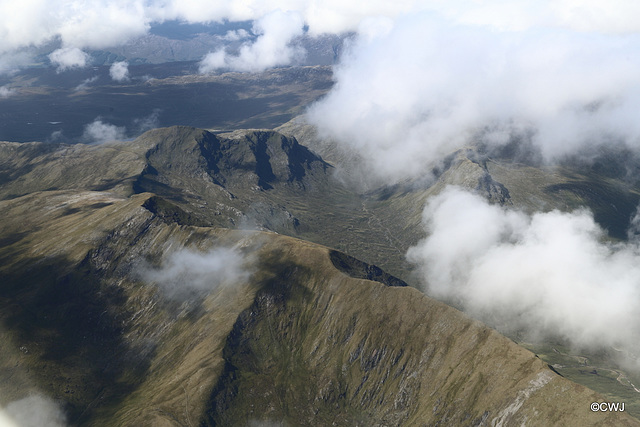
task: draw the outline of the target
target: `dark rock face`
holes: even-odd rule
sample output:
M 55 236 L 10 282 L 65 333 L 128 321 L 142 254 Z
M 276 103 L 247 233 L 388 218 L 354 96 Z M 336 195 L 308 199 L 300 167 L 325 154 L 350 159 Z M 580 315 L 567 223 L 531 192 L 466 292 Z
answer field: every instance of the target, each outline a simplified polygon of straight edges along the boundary
M 396 286 L 401 287 L 408 286 L 407 283 L 385 272 L 377 266 L 367 264 L 355 258 L 341 252 L 331 250 L 329 254 L 331 261 L 335 268 L 350 276 L 355 278 L 376 281 L 384 284 L 388 286 Z
M 206 222 L 185 211 L 179 207 L 157 196 L 152 196 L 144 202 L 142 206 L 167 223 L 175 223 L 180 225 L 207 226 Z
M 176 127 L 166 129 L 150 131 L 139 139 L 158 142 L 145 154 L 150 166 L 162 176 L 180 175 L 182 177 L 202 178 L 203 174 L 207 174 L 213 183 L 230 188 L 236 187 L 243 182 L 259 186 L 263 190 L 272 190 L 277 183 L 297 183 L 304 186 L 303 178 L 314 169 L 326 170 L 329 166 L 321 158 L 302 146 L 293 138 L 289 138 L 273 131 L 238 131 L 231 134 L 215 135 L 206 131 L 184 127 Z
M 512 204 L 509 191 L 504 185 L 494 180 L 487 171 L 482 177 L 478 179 L 478 185 L 476 189 L 478 191 L 486 197 L 489 201 L 502 205 L 507 205 Z

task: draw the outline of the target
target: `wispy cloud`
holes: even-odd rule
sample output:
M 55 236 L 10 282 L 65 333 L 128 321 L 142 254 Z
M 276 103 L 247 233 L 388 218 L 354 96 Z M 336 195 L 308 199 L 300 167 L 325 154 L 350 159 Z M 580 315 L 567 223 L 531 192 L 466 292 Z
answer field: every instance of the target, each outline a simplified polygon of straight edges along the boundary
M 96 118 L 93 122 L 85 126 L 82 138 L 85 142 L 94 143 L 102 143 L 111 141 L 122 140 L 126 138 L 126 129 L 123 127 L 119 127 L 115 125 L 104 122 L 99 118 Z
M 229 31 L 223 36 L 221 38 L 226 41 L 238 41 L 246 39 L 251 37 L 251 34 L 247 31 L 243 29 L 238 29 L 240 30 L 233 30 Z
M 77 91 L 82 91 L 86 89 L 92 84 L 99 80 L 99 76 L 93 76 L 82 81 L 82 83 L 77 86 L 74 90 Z
M 0 425 L 4 427 L 65 427 L 67 423 L 65 414 L 55 402 L 47 397 L 39 394 L 35 394 L 28 397 L 15 401 L 11 402 L 4 408 L 0 408 Z
M 162 111 L 162 110 L 158 109 L 154 109 L 154 110 L 151 114 L 147 116 L 142 118 L 134 119 L 134 126 L 138 133 L 140 134 L 149 130 L 159 127 L 159 117 Z
M 236 285 L 247 281 L 253 270 L 251 258 L 244 255 L 236 248 L 218 247 L 205 252 L 199 252 L 188 249 L 182 249 L 171 254 L 167 257 L 159 268 L 143 268 L 140 274 L 143 280 L 156 284 L 167 297 L 177 299 L 184 299 L 213 291 L 219 287 Z

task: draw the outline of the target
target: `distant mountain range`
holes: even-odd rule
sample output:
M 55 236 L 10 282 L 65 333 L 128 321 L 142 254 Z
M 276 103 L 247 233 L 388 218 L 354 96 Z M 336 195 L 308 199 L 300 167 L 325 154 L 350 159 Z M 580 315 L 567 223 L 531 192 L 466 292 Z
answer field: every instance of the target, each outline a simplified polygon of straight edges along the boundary
M 169 62 L 200 61 L 207 54 L 225 47 L 231 53 L 236 52 L 243 43 L 255 41 L 257 36 L 251 32 L 252 23 L 248 21 L 240 22 L 228 22 L 204 24 L 189 24 L 177 21 L 168 21 L 161 24 L 154 24 L 150 29 L 148 34 L 132 39 L 123 44 L 89 51 L 91 66 L 109 65 L 118 61 L 126 61 L 132 65 L 149 64 L 160 64 Z M 344 40 L 353 35 L 348 33 L 341 35 L 327 34 L 312 37 L 306 34 L 293 40 L 294 43 L 302 47 L 306 53 L 302 61 L 294 65 L 330 65 L 335 63 L 343 47 Z M 52 52 L 60 47 L 60 40 L 53 40 L 52 42 L 25 50 L 31 53 L 34 59 L 32 66 L 48 66 L 50 62 L 48 56 Z

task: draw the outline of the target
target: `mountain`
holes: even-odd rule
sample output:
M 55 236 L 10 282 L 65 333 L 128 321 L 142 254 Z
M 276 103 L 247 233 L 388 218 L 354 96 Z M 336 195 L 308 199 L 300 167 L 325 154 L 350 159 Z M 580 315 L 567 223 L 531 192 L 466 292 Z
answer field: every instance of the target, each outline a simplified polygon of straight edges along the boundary
M 37 392 L 49 396 L 65 409 L 70 425 L 243 425 L 257 421 L 304 425 L 402 425 L 425 424 L 515 425 L 530 419 L 543 424 L 604 425 L 640 425 L 623 413 L 591 413 L 588 404 L 603 397 L 558 375 L 533 354 L 454 309 L 429 298 L 397 281 L 377 282 L 358 277 L 373 269 L 349 257 L 319 245 L 272 233 L 181 225 L 144 207 L 155 196 L 146 192 L 125 197 L 102 191 L 54 190 L 35 193 L 0 202 L 2 216 L 1 285 L 2 340 L 0 397 L 4 406 Z M 208 275 L 206 286 L 189 288 L 199 277 L 171 283 L 185 293 L 172 293 L 162 277 L 171 276 L 170 270 L 150 281 L 144 272 L 166 267 L 186 247 L 206 258 L 221 248 L 231 248 L 243 258 L 248 275 L 233 283 L 220 283 Z
M 0 145 L 0 199 L 17 197 L 37 191 L 76 189 L 107 191 L 123 196 L 150 191 L 179 209 L 164 207 L 164 202 L 153 208 L 188 224 L 269 230 L 333 247 L 406 280 L 412 276 L 412 266 L 405 260 L 405 254 L 423 235 L 422 214 L 426 201 L 451 184 L 478 192 L 493 202 L 529 212 L 558 210 L 567 211 L 587 207 L 612 239 L 626 239 L 630 221 L 640 200 L 640 186 L 633 181 L 632 158 L 624 153 L 604 153 L 587 165 L 572 160 L 556 166 L 514 161 L 508 154 L 487 152 L 480 147 L 469 147 L 452 153 L 441 167 L 433 169 L 433 178 L 380 186 L 363 186 L 359 181 L 362 175 L 353 158 L 344 157 L 336 145 L 318 138 L 311 127 L 293 122 L 274 130 L 248 129 L 225 133 L 214 133 L 196 128 L 180 126 L 152 130 L 131 141 L 94 145 L 37 143 L 4 143 Z
M 393 243 L 394 249 L 387 252 L 389 261 L 396 254 L 404 254 L 424 236 L 423 211 L 428 200 L 452 185 L 469 190 L 494 204 L 501 205 L 513 211 L 521 211 L 531 214 L 556 210 L 563 212 L 588 209 L 604 231 L 602 238 L 614 246 L 627 241 L 640 198 L 640 187 L 637 177 L 638 156 L 627 148 L 615 145 L 587 148 L 579 156 L 567 157 L 552 165 L 541 161 L 539 154 L 525 144 L 512 144 L 499 149 L 471 145 L 451 153 L 426 179 L 407 180 L 391 185 L 373 182 L 359 159 L 336 142 L 318 135 L 315 128 L 300 117 L 277 128 L 278 132 L 295 137 L 334 166 L 337 174 L 353 187 L 360 189 L 364 207 L 375 215 L 376 223 L 383 224 L 387 235 Z M 607 395 L 609 399 L 627 402 L 637 417 L 640 404 L 636 385 L 640 382 L 633 354 L 626 361 L 620 362 L 617 349 L 580 349 L 562 339 L 534 339 L 511 331 L 510 337 L 537 354 L 564 376 Z M 375 257 L 371 261 L 415 284 L 410 265 L 402 265 L 397 258 L 387 264 Z M 445 301 L 453 305 L 457 301 Z
M 393 274 L 400 275 L 409 268 L 404 259 L 405 252 L 366 205 L 366 200 L 356 191 L 334 177 L 333 166 L 291 138 L 270 130 L 241 130 L 229 133 L 217 134 L 189 127 L 172 127 L 149 131 L 133 141 L 93 145 L 77 145 L 41 143 L 3 143 L 0 147 L 0 198 L 12 198 L 38 191 L 80 189 L 111 192 L 123 196 L 148 191 L 156 194 L 184 211 L 188 224 L 259 228 L 291 235 L 331 246 L 371 263 L 377 263 Z
M 174 29 L 167 30 L 159 28 L 149 34 L 134 39 L 121 46 L 108 47 L 99 51 L 91 51 L 92 64 L 108 64 L 118 61 L 126 60 L 136 64 L 145 63 L 164 63 L 174 61 L 200 61 L 209 53 L 225 48 L 235 55 L 246 42 L 255 42 L 255 36 L 251 35 L 233 42 L 224 38 L 225 31 L 215 33 L 207 31 L 203 27 L 200 32 L 196 31 L 179 34 L 181 29 L 188 26 L 180 24 L 175 25 Z M 343 47 L 345 36 L 327 34 L 314 37 L 306 35 L 296 38 L 293 43 L 303 48 L 306 54 L 299 65 L 330 65 L 334 63 Z M 250 30 L 250 26 L 233 26 L 227 25 L 226 31 Z
M 625 412 L 592 412 L 589 404 L 610 399 L 562 377 L 537 356 L 484 325 L 406 285 L 408 275 L 404 254 L 419 221 L 424 200 L 444 183 L 385 188 L 362 194 L 334 175 L 334 166 L 293 138 L 271 130 L 243 130 L 219 134 L 186 126 L 152 130 L 133 141 L 90 145 L 0 143 L 0 331 L 0 404 L 10 416 L 32 396 L 46 396 L 65 412 L 70 425 L 247 425 L 278 422 L 287 425 L 520 425 L 529 421 L 543 425 L 639 425 Z M 499 160 L 478 161 L 470 151 L 455 153 L 440 179 L 487 189 L 497 203 L 512 203 L 517 194 L 495 165 Z M 30 412 L 45 411 L 34 404 Z

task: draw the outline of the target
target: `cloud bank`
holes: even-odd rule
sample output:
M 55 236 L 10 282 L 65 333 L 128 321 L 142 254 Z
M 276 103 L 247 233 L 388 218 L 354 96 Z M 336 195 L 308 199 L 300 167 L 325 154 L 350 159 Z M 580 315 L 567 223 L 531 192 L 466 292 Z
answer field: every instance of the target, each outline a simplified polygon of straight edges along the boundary
M 159 269 L 143 269 L 141 273 L 143 280 L 157 284 L 164 294 L 171 298 L 178 299 L 183 299 L 203 293 L 210 292 L 221 286 L 229 286 L 244 282 L 249 278 L 252 272 L 251 261 L 236 249 L 223 247 L 219 247 L 203 253 L 187 249 L 180 250 L 171 254 Z
M 627 243 L 608 243 L 604 238 L 605 234 L 588 211 L 565 213 L 555 211 L 530 215 L 489 204 L 483 198 L 451 186 L 426 204 L 422 219 L 428 237 L 409 250 L 407 258 L 419 267 L 428 295 L 454 302 L 468 312 L 505 331 L 524 331 L 534 337 L 560 337 L 578 347 L 597 348 L 601 346 L 613 346 L 630 351 L 639 351 L 638 340 L 640 329 L 640 247 L 638 240 Z
M 473 0 L 400 0 L 393 2 L 349 2 L 330 0 L 321 2 L 306 0 L 225 0 L 213 2 L 208 1 L 148 0 L 72 0 L 26 0 L 20 3 L 2 2 L 0 8 L 0 39 L 0 70 L 9 70 L 30 62 L 23 56 L 35 57 L 34 49 L 50 44 L 58 45 L 62 49 L 105 49 L 147 34 L 152 25 L 174 20 L 192 23 L 259 21 L 278 11 L 299 16 L 309 35 L 336 34 L 362 29 L 367 21 L 383 19 L 399 23 L 408 16 L 419 14 L 434 14 L 447 19 L 456 24 L 487 27 L 500 31 L 523 31 L 537 27 L 565 29 L 570 31 L 618 34 L 630 34 L 640 31 L 640 22 L 635 18 L 640 11 L 640 6 L 630 0 L 590 0 L 577 3 L 573 0 L 544 1 L 518 0 L 506 3 L 501 1 L 478 2 Z M 298 23 L 289 23 L 288 28 L 280 28 L 285 33 L 298 29 Z M 283 40 L 278 49 L 285 49 L 289 40 Z
M 369 24 L 352 45 L 335 71 L 336 85 L 327 97 L 310 109 L 308 118 L 327 136 L 362 155 L 372 171 L 391 181 L 418 176 L 448 153 L 467 144 L 480 141 L 493 146 L 501 146 L 517 138 L 530 138 L 546 159 L 556 159 L 587 146 L 614 141 L 623 142 L 637 149 L 640 145 L 640 124 L 634 117 L 640 106 L 640 57 L 634 54 L 640 49 L 640 35 L 587 33 L 555 28 L 530 28 L 524 31 L 498 31 L 494 27 L 462 24 L 431 14 L 418 14 L 399 18 L 393 23 L 382 21 Z

